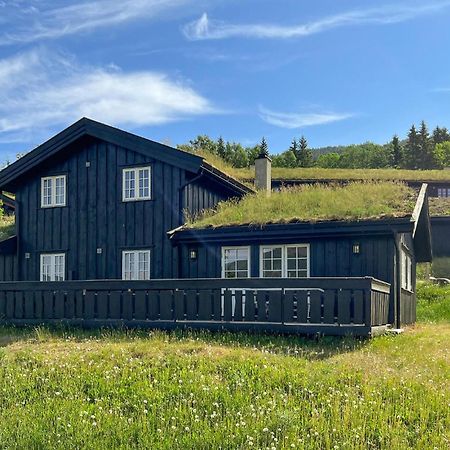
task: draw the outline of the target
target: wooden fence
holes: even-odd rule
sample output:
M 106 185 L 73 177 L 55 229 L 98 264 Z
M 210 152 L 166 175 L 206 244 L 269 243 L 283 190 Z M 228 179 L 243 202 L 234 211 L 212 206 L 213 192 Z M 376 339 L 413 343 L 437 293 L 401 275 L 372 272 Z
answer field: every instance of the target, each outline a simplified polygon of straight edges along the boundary
M 108 280 L 49 282 L 0 282 L 0 322 L 19 325 L 62 322 L 70 325 L 90 327 L 114 326 L 145 327 L 168 329 L 178 327 L 314 334 L 319 333 L 337 335 L 350 334 L 366 336 L 385 329 L 388 322 L 390 284 L 367 277 L 361 278 L 257 279 L 191 279 L 136 281 Z

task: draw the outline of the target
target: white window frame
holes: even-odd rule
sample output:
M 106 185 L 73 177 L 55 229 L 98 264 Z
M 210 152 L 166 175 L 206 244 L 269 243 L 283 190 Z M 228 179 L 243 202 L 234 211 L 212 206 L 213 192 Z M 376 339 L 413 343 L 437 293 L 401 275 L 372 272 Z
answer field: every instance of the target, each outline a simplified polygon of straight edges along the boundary
M 66 206 L 67 190 L 67 182 L 66 175 L 57 175 L 55 176 L 41 177 L 41 208 L 63 207 Z M 56 188 L 56 180 L 61 179 L 63 180 L 64 197 L 63 202 L 57 203 Z M 46 181 L 51 181 L 50 196 L 50 204 L 44 204 L 44 198 L 46 198 L 44 190 L 44 185 Z
M 413 267 L 411 254 L 403 247 L 401 251 L 401 288 L 408 291 L 413 292 L 413 284 L 412 280 L 413 276 Z
M 45 280 L 46 281 L 54 282 L 55 281 L 65 281 L 65 271 L 66 267 L 65 260 L 65 253 L 40 253 L 40 281 L 44 281 L 44 276 L 43 266 L 44 258 L 49 257 L 51 258 L 49 274 L 51 280 Z M 59 274 L 62 276 L 62 280 L 56 280 L 56 257 L 62 257 L 62 274 Z
M 147 249 L 129 249 L 122 251 L 122 280 L 128 280 L 126 281 L 136 280 L 143 281 L 151 279 L 151 250 Z M 142 253 L 148 256 L 148 267 L 147 271 L 149 276 L 144 278 L 139 278 L 139 272 L 140 274 L 139 265 L 139 257 Z M 132 273 L 131 278 L 126 278 L 125 274 L 127 273 L 126 266 L 126 254 L 134 254 L 135 259 L 136 263 Z
M 226 247 L 222 247 L 221 264 L 221 277 L 225 279 L 225 252 L 231 250 L 246 250 L 248 253 L 248 260 L 247 275 L 246 279 L 251 277 L 251 247 L 249 246 L 224 246 Z
M 122 201 L 125 202 L 134 201 L 151 200 L 152 196 L 152 173 L 151 166 L 139 166 L 137 167 L 131 167 L 123 169 L 122 180 Z M 148 170 L 149 175 L 148 180 L 148 195 L 140 195 L 139 188 L 139 173 L 144 170 Z M 134 173 L 135 186 L 134 187 L 134 196 L 128 196 L 126 186 L 126 173 Z
M 311 263 L 310 254 L 310 243 L 300 243 L 296 244 L 288 244 L 266 245 L 260 245 L 260 249 L 259 254 L 260 258 L 259 277 L 264 278 L 263 262 L 263 249 L 269 249 L 282 248 L 282 265 L 281 270 L 282 274 L 281 278 L 287 278 L 288 271 L 287 268 L 287 249 L 294 247 L 302 247 L 306 248 L 307 252 L 306 261 L 307 259 L 307 267 L 306 269 L 307 273 L 306 277 L 299 277 L 302 278 L 310 278 L 310 267 Z
M 441 198 L 449 198 L 450 196 L 450 188 L 438 188 L 438 197 Z

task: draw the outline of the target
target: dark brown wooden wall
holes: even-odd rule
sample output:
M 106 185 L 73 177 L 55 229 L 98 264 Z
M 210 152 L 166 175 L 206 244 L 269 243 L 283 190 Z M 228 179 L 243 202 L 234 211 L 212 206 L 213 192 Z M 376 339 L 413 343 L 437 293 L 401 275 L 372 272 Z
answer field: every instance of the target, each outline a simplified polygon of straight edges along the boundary
M 14 281 L 16 276 L 17 266 L 17 259 L 16 255 L 0 254 L 0 281 Z
M 187 175 L 193 178 L 194 174 L 189 174 L 184 170 L 124 148 L 101 141 L 92 139 L 69 148 L 66 153 L 47 167 L 41 167 L 17 190 L 19 251 L 19 280 L 39 280 L 39 257 L 42 252 L 66 252 L 66 279 L 108 279 L 121 278 L 121 251 L 125 249 L 142 248 L 151 249 L 151 278 L 170 278 L 178 276 L 178 252 L 171 246 L 166 233 L 183 222 L 182 211 L 186 208 L 195 211 L 215 205 L 222 197 L 215 191 L 211 192 L 200 182 L 185 187 L 180 195 L 180 190 L 188 180 Z M 122 202 L 122 170 L 125 166 L 152 165 L 152 201 Z M 40 208 L 41 176 L 67 174 L 67 207 Z M 97 248 L 102 248 L 102 253 L 97 255 Z M 30 253 L 30 259 L 25 258 L 25 253 Z M 90 162 L 90 167 L 86 167 L 86 162 Z
M 351 239 L 345 238 L 327 238 L 302 240 L 300 237 L 296 243 L 309 243 L 311 256 L 311 277 L 349 277 L 372 276 L 383 281 L 392 283 L 394 276 L 394 267 L 395 247 L 393 237 L 374 237 L 372 238 Z M 205 277 L 221 277 L 221 244 L 210 244 L 197 247 L 184 245 L 181 248 L 181 257 L 182 277 L 188 278 Z M 253 278 L 259 276 L 259 245 L 251 245 L 251 274 Z M 352 246 L 355 241 L 360 243 L 361 253 L 357 255 L 352 254 Z M 198 256 L 196 260 L 189 259 L 189 249 L 197 248 Z M 282 235 L 280 237 L 279 244 L 292 243 L 283 241 Z M 242 242 L 235 245 L 247 245 L 244 237 Z

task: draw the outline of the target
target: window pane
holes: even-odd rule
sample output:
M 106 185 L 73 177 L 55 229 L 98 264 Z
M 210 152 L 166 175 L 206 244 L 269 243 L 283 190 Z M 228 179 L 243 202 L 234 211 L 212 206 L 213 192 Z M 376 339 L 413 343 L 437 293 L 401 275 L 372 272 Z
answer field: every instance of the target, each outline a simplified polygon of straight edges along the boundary
M 249 257 L 249 248 L 235 247 L 237 248 L 224 249 L 223 254 L 223 259 L 222 263 L 225 278 L 248 277 Z
M 142 198 L 148 198 L 149 196 L 149 192 L 150 178 L 149 169 L 147 168 L 145 169 L 139 169 L 139 197 Z

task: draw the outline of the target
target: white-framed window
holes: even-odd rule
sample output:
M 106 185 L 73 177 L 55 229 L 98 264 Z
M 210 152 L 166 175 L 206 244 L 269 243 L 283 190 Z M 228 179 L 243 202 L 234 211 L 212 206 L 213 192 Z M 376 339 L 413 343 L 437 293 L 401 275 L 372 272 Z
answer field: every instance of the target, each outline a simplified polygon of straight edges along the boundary
M 141 167 L 123 169 L 123 201 L 129 201 L 146 200 L 151 199 L 151 166 Z
M 413 279 L 412 281 L 413 274 L 413 270 L 412 259 L 409 253 L 404 249 L 402 249 L 401 254 L 401 287 L 406 290 L 412 291 L 413 287 Z
M 450 197 L 450 188 L 438 188 L 438 197 L 445 198 L 446 198 Z
M 46 177 L 41 178 L 41 207 L 61 207 L 66 205 L 66 175 L 60 175 L 56 176 L 52 176 Z
M 309 244 L 290 244 L 288 245 L 272 245 L 260 247 L 260 277 L 264 278 L 268 277 L 281 278 L 305 278 L 310 276 L 310 248 Z
M 40 254 L 40 281 L 65 281 L 65 253 L 49 253 L 47 254 Z
M 150 280 L 150 250 L 126 250 L 122 252 L 122 280 Z
M 250 247 L 238 246 L 240 247 L 222 247 L 222 278 L 250 278 Z

